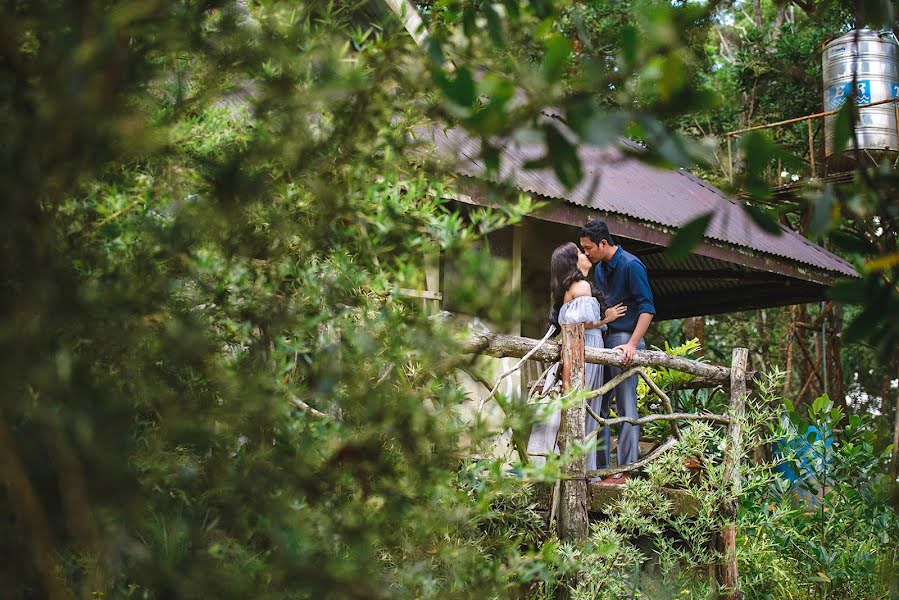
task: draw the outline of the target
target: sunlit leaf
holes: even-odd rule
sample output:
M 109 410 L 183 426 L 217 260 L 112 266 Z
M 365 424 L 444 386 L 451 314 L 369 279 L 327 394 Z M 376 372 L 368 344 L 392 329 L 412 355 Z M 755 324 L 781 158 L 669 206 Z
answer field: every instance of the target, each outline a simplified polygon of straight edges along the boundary
M 899 265 L 899 251 L 897 251 L 872 259 L 865 263 L 864 267 L 867 272 L 876 272 L 889 270 Z

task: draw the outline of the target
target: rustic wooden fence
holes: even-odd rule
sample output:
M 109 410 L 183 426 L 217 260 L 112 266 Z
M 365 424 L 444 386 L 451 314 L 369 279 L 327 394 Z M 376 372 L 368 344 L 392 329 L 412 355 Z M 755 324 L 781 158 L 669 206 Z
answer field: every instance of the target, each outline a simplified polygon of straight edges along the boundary
M 654 394 L 658 396 L 665 412 L 636 419 L 622 417 L 602 419 L 590 409 L 586 401 L 562 410 L 558 442 L 559 450 L 563 453 L 573 443 L 585 441 L 585 416 L 588 411 L 599 424 L 596 433 L 604 426 L 623 423 L 642 424 L 662 420 L 670 422 L 671 438 L 633 465 L 585 471 L 586 458 L 582 455 L 567 463 L 562 477 L 555 488 L 551 505 L 558 501 L 559 534 L 562 539 L 583 540 L 589 533 L 587 493 L 589 479 L 606 476 L 643 467 L 675 446 L 680 435 L 677 421 L 703 420 L 727 426 L 723 471 L 726 490 L 721 510 L 726 522 L 720 534 L 720 548 L 723 558 L 717 573 L 722 597 L 729 599 L 741 598 L 736 557 L 736 524 L 737 502 L 740 492 L 739 462 L 743 452 L 743 425 L 747 392 L 747 348 L 734 348 L 730 368 L 699 362 L 657 351 L 639 350 L 631 364 L 625 365 L 621 351 L 584 347 L 584 324 L 562 325 L 561 342 L 548 342 L 549 334 L 541 340 L 492 333 L 484 329 L 475 331 L 464 345 L 467 352 L 514 358 L 533 359 L 548 362 L 561 361 L 561 377 L 564 394 L 584 389 L 586 363 L 621 367 L 625 371 L 599 388 L 587 394 L 587 398 L 610 391 L 625 378 L 636 375 L 644 379 Z M 688 386 L 693 389 L 722 387 L 729 390 L 729 409 L 727 414 L 676 413 L 668 395 L 644 372 L 643 367 L 668 368 L 696 376 Z

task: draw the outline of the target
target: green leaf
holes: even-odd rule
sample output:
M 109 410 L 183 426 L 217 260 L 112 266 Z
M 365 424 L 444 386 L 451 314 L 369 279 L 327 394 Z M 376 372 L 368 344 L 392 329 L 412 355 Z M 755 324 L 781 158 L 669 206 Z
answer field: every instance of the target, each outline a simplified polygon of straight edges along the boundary
M 503 0 L 503 4 L 505 7 L 510 18 L 514 19 L 518 19 L 520 16 L 520 9 L 518 0 Z
M 872 255 L 878 252 L 876 245 L 862 235 L 854 231 L 843 229 L 837 229 L 828 233 L 828 240 L 837 248 L 845 251 L 862 255 Z
M 569 40 L 565 37 L 556 33 L 550 37 L 545 44 L 542 71 L 544 79 L 548 82 L 552 83 L 557 81 L 564 75 L 565 69 L 571 53 L 571 46 Z
M 488 173 L 494 173 L 498 172 L 500 165 L 500 151 L 485 141 L 482 141 L 482 145 L 481 156 L 487 169 Z
M 677 262 L 682 260 L 688 256 L 692 249 L 698 245 L 702 240 L 707 227 L 714 215 L 710 212 L 699 216 L 680 227 L 671 240 L 668 247 L 665 251 L 665 257 L 673 262 Z
M 842 153 L 847 147 L 849 142 L 852 138 L 854 117 L 853 112 L 855 109 L 854 103 L 846 102 L 839 111 L 836 116 L 833 128 L 833 152 L 836 154 Z
M 469 6 L 464 9 L 463 16 L 463 32 L 467 38 L 474 38 L 477 32 L 476 17 L 476 13 L 474 7 Z
M 741 186 L 754 198 L 770 198 L 771 194 L 770 186 L 765 174 L 772 165 L 780 164 L 781 168 L 798 168 L 801 161 L 792 153 L 772 141 L 767 134 L 758 131 L 752 131 L 742 136 L 739 141 L 738 150 L 744 162 L 744 167 L 740 174 Z
M 456 104 L 466 108 L 472 107 L 476 99 L 475 84 L 470 72 L 467 68 L 463 67 L 457 70 L 455 79 L 450 79 L 441 73 L 438 74 L 437 81 L 447 98 Z
M 823 412 L 821 411 L 829 410 L 830 400 L 827 394 L 823 394 L 814 400 L 812 407 L 814 414 L 819 415 Z
M 814 239 L 818 239 L 824 236 L 833 226 L 839 222 L 838 218 L 838 207 L 835 202 L 832 188 L 828 186 L 813 202 L 808 231 L 810 237 Z M 837 210 L 837 214 L 835 219 L 835 207 Z
M 623 135 L 623 131 L 626 125 L 626 117 L 621 113 L 606 113 L 608 114 L 595 115 L 584 124 L 581 133 L 583 140 L 597 146 L 602 146 L 614 143 Z
M 539 18 L 544 19 L 551 16 L 554 10 L 554 4 L 553 0 L 529 0 L 529 4 L 532 12 Z
M 540 158 L 525 161 L 523 165 L 524 169 L 529 170 L 538 170 L 548 168 L 552 166 L 552 162 L 548 154 Z
M 505 43 L 503 35 L 501 20 L 499 15 L 492 4 L 488 4 L 485 8 L 485 13 L 488 33 L 493 43 L 499 47 L 504 47 Z
M 547 125 L 545 131 L 549 158 L 552 164 L 556 176 L 566 189 L 570 189 L 579 183 L 583 176 L 582 167 L 577 152 L 576 146 L 569 142 L 554 126 Z
M 639 36 L 637 29 L 631 25 L 627 25 L 621 28 L 620 38 L 622 61 L 626 65 L 631 65 L 637 62 L 637 52 Z
M 783 230 L 777 221 L 766 212 L 759 207 L 748 203 L 744 203 L 743 208 L 753 221 L 766 232 L 776 235 L 781 235 Z
M 844 279 L 833 285 L 827 292 L 827 298 L 833 300 L 849 304 L 854 304 L 863 303 L 867 298 L 865 286 L 860 285 L 856 279 Z
M 863 21 L 870 27 L 874 29 L 890 29 L 894 23 L 894 8 L 891 0 L 862 0 L 860 8 Z
M 427 41 L 427 53 L 434 66 L 438 68 L 442 67 L 445 61 L 445 57 L 442 48 L 442 44 L 440 38 L 436 36 L 430 36 Z

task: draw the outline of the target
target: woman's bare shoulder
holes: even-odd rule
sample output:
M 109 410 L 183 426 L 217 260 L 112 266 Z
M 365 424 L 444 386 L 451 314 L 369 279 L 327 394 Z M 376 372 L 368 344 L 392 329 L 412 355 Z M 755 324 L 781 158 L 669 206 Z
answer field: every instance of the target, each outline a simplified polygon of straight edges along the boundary
M 566 302 L 570 301 L 578 297 L 587 296 L 592 296 L 592 288 L 589 282 L 585 280 L 580 280 L 573 283 L 569 288 L 566 294 L 565 299 Z

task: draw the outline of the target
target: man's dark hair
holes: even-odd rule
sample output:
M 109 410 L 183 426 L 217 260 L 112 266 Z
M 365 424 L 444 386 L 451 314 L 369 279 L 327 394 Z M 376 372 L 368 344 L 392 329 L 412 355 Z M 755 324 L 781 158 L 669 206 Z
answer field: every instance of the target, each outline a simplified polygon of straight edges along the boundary
M 603 240 L 607 241 L 610 245 L 615 245 L 606 223 L 600 220 L 589 220 L 580 230 L 579 237 L 587 237 L 597 245 Z

